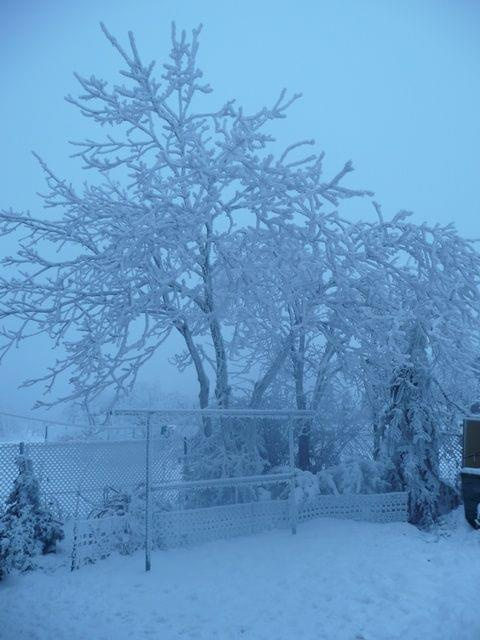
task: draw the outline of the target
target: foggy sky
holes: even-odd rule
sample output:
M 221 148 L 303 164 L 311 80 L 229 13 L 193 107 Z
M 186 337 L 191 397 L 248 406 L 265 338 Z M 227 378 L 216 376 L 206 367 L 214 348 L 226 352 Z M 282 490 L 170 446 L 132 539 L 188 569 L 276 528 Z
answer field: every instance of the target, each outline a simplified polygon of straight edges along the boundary
M 188 30 L 203 22 L 199 61 L 218 105 L 233 97 L 252 110 L 273 102 L 282 88 L 305 95 L 276 130 L 281 143 L 315 137 L 318 149 L 325 149 L 327 174 L 338 170 L 346 160 L 352 159 L 356 170 L 347 185 L 373 190 L 387 215 L 402 209 L 413 210 L 415 221 L 444 224 L 453 221 L 464 236 L 480 237 L 479 151 L 480 147 L 480 2 L 460 0 L 350 1 L 195 1 L 102 0 L 78 3 L 59 0 L 0 0 L 1 119 L 1 208 L 29 209 L 34 213 L 41 212 L 41 202 L 35 193 L 43 189 L 42 174 L 29 151 L 36 150 L 59 174 L 78 182 L 87 178 L 78 161 L 70 160 L 67 140 L 77 140 L 91 133 L 91 126 L 62 96 L 78 93 L 72 71 L 116 81 L 121 63 L 97 25 L 102 19 L 118 39 L 125 41 L 127 29 L 134 30 L 143 60 L 156 59 L 160 65 L 168 52 L 171 20 Z M 0 367 L 0 407 L 26 411 L 41 390 L 15 392 L 22 379 L 41 372 L 53 355 L 46 339 L 26 344 Z M 167 392 L 180 387 L 184 393 L 195 390 L 194 372 L 177 375 L 166 361 L 170 349 L 148 366 L 143 379 L 161 384 Z M 349 206 L 348 214 L 355 218 L 372 216 L 368 203 Z M 14 252 L 12 241 L 0 240 L 1 254 Z

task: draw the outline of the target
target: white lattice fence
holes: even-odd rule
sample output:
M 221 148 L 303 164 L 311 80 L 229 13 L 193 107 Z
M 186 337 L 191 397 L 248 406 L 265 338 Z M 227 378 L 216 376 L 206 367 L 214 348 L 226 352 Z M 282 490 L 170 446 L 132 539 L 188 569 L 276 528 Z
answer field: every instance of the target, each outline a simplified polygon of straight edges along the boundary
M 12 489 L 13 483 L 18 474 L 18 470 L 15 462 L 19 454 L 19 444 L 14 444 L 6 443 L 4 444 L 0 444 L 0 508 Z
M 439 455 L 440 475 L 443 480 L 454 486 L 459 486 L 460 478 L 459 472 L 462 466 L 463 436 L 458 433 L 446 433 L 441 438 Z
M 282 500 L 255 502 L 246 503 L 159 513 L 155 514 L 154 521 L 155 543 L 161 548 L 168 548 L 242 535 L 246 535 L 260 531 L 282 526 L 289 526 L 289 506 L 288 501 Z
M 81 515 L 86 516 L 93 506 L 101 503 L 105 487 L 109 486 L 130 492 L 145 481 L 145 441 L 96 441 L 94 442 L 32 443 L 25 445 L 25 450 L 32 459 L 35 471 L 40 479 L 45 500 L 58 506 L 62 517 L 67 518 L 74 514 L 78 506 Z M 166 446 L 163 440 L 152 440 L 151 444 L 153 452 L 151 474 L 152 481 L 160 483 L 180 479 L 179 455 L 173 448 L 173 440 Z M 19 452 L 19 445 L 5 444 L 0 446 L 0 501 L 4 501 L 7 497 L 17 473 L 15 460 Z
M 62 519 L 74 515 L 78 501 L 81 516 L 86 516 L 93 507 L 101 503 L 104 490 L 108 486 L 130 493 L 145 481 L 145 469 L 146 447 L 144 440 L 103 441 L 28 443 L 25 448 L 33 461 L 35 471 L 40 477 L 46 501 L 58 506 Z M 151 481 L 156 485 L 166 482 L 181 481 L 186 459 L 190 465 L 195 456 L 184 457 L 183 438 L 160 437 L 152 440 L 151 469 Z M 459 434 L 444 434 L 439 454 L 441 477 L 453 485 L 457 484 L 461 461 L 462 440 Z M 19 444 L 0 444 L 0 505 L 8 496 L 17 473 L 15 460 L 19 452 Z M 349 457 L 357 451 L 357 456 L 368 457 L 371 447 L 370 439 L 364 441 L 358 436 L 348 451 Z M 79 492 L 82 499 L 77 499 Z
M 331 517 L 339 519 L 349 519 L 376 522 L 402 522 L 408 520 L 408 492 L 391 492 L 393 493 L 356 495 L 330 495 L 320 496 L 315 500 L 299 509 L 298 518 L 299 522 L 318 517 Z
M 270 500 L 259 502 L 155 513 L 152 520 L 152 542 L 154 547 L 165 549 L 255 533 L 274 528 L 285 528 L 289 526 L 290 516 L 289 500 Z M 298 509 L 298 521 L 302 522 L 315 518 L 328 517 L 376 522 L 402 522 L 408 519 L 408 493 L 387 493 L 383 494 L 320 496 Z M 116 550 L 125 553 L 143 546 L 140 535 L 143 530 L 144 521 L 134 521 L 128 516 L 111 517 L 83 520 L 78 523 L 75 543 L 74 564 L 76 568 L 105 557 Z

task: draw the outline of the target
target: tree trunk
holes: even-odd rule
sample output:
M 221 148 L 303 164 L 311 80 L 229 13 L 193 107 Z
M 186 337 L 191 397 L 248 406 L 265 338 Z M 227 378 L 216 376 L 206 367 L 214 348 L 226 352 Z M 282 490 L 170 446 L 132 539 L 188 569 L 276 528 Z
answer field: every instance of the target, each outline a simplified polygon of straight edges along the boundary
M 285 343 L 261 379 L 255 383 L 249 405 L 250 409 L 258 409 L 265 393 L 274 380 L 288 355 L 292 342 L 293 335 L 291 332 L 286 339 Z
M 221 327 L 215 313 L 214 292 L 210 261 L 210 256 L 212 248 L 212 240 L 213 234 L 212 223 L 208 222 L 205 226 L 206 234 L 206 240 L 202 249 L 204 256 L 204 260 L 202 264 L 202 268 L 204 287 L 204 301 L 200 305 L 203 312 L 209 316 L 209 327 L 215 353 L 216 369 L 216 374 L 215 395 L 218 408 L 224 409 L 228 409 L 231 390 L 228 381 L 228 369 L 226 352 Z
M 214 346 L 216 363 L 216 378 L 215 395 L 218 408 L 225 409 L 229 409 L 230 389 L 228 382 L 228 372 L 226 352 L 223 339 L 218 321 L 214 319 L 210 323 L 210 332 Z
M 307 406 L 306 397 L 304 387 L 304 365 L 305 343 L 305 332 L 301 328 L 298 343 L 298 350 L 293 343 L 291 350 L 291 355 L 295 386 L 296 404 L 298 410 L 306 410 Z M 310 470 L 310 427 L 311 429 L 310 419 L 305 418 L 300 420 L 300 434 L 298 440 L 298 458 L 297 463 L 299 468 L 305 471 Z
M 203 365 L 203 362 L 198 349 L 194 342 L 189 328 L 186 322 L 178 322 L 175 326 L 184 339 L 189 353 L 193 361 L 196 372 L 199 385 L 199 401 L 200 409 L 204 409 L 208 407 L 209 401 L 209 388 L 210 384 Z M 211 422 L 210 418 L 204 416 L 203 421 L 203 428 L 205 436 L 210 436 L 212 431 Z

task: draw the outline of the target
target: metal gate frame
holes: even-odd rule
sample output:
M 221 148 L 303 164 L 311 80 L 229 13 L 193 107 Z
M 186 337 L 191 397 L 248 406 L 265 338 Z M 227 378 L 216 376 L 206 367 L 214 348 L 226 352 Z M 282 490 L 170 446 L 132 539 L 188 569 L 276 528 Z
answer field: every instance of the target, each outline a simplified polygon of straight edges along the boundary
M 289 469 L 288 473 L 259 475 L 178 482 L 174 483 L 169 482 L 163 483 L 154 488 L 167 490 L 171 489 L 230 486 L 251 486 L 287 482 L 290 486 L 289 499 L 290 521 L 291 532 L 295 536 L 297 529 L 297 511 L 295 497 L 295 477 L 294 420 L 314 416 L 316 412 L 308 410 L 260 410 L 238 409 L 231 410 L 213 409 L 191 410 L 129 409 L 119 409 L 111 411 L 110 416 L 130 416 L 143 417 L 145 421 L 146 433 L 145 494 L 145 571 L 151 571 L 151 519 L 152 515 L 151 502 L 151 445 L 152 433 L 151 420 L 152 416 L 168 416 L 223 417 L 241 417 L 248 419 L 263 417 L 280 418 L 287 419 L 288 427 L 288 439 Z

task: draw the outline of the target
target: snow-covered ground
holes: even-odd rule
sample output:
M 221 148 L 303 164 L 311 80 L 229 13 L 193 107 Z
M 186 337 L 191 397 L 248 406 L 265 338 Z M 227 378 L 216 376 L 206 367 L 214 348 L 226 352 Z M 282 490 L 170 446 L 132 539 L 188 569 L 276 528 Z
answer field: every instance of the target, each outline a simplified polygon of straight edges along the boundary
M 297 536 L 281 530 L 194 547 L 153 553 L 151 574 L 144 573 L 141 553 L 126 557 L 116 556 L 71 574 L 66 569 L 68 558 L 59 556 L 48 558 L 43 570 L 21 576 L 12 576 L 0 585 L 0 639 L 5 640 L 178 640 L 182 638 L 200 640 L 301 640 L 478 640 L 480 636 L 478 593 L 480 574 L 480 533 L 469 529 L 459 509 L 434 533 L 422 533 L 407 523 L 377 524 L 327 519 L 312 521 L 302 525 Z

